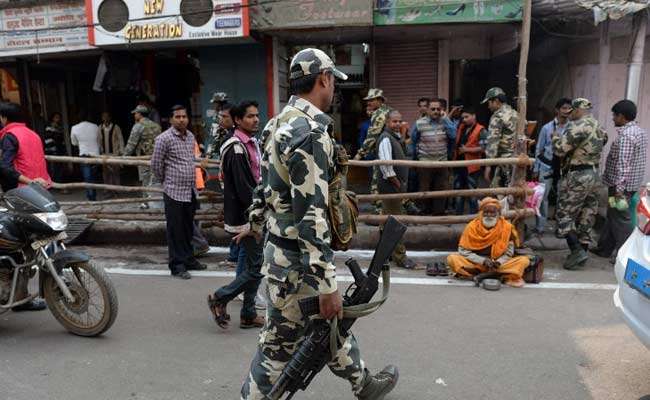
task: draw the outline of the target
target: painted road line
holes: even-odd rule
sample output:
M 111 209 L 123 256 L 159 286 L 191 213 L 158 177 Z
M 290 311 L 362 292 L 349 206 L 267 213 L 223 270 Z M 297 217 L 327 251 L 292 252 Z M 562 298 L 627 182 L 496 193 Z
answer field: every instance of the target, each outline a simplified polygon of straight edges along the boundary
M 344 257 L 353 257 L 359 259 L 372 259 L 375 250 L 349 250 L 347 251 L 338 251 L 334 252 L 335 256 Z M 446 251 L 407 251 L 407 256 L 415 258 L 447 257 L 451 252 Z M 211 255 L 222 254 L 229 254 L 230 250 L 226 247 L 217 247 L 211 246 L 207 254 Z
M 395 284 L 412 285 L 437 286 L 447 286 L 468 287 L 475 286 L 473 282 L 452 279 L 434 278 L 391 277 L 391 283 Z M 552 289 L 575 290 L 607 290 L 611 291 L 615 290 L 618 286 L 614 284 L 584 283 L 571 283 L 543 282 L 539 284 L 530 284 L 523 287 L 529 289 Z M 106 272 L 113 274 L 139 276 L 169 276 L 169 270 L 150 270 L 121 268 L 105 268 Z M 190 271 L 193 276 L 200 277 L 235 278 L 235 272 L 225 271 Z M 352 275 L 337 275 L 337 281 L 346 282 L 353 282 Z

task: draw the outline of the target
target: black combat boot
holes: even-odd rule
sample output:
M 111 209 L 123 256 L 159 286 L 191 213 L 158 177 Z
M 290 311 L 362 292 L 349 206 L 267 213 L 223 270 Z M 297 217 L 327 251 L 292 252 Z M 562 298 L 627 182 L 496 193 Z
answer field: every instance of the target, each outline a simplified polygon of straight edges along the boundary
M 356 396 L 360 400 L 382 400 L 397 384 L 399 377 L 398 367 L 391 365 L 385 367 L 382 371 L 372 377 L 366 369 L 366 376 L 362 385 L 362 391 Z

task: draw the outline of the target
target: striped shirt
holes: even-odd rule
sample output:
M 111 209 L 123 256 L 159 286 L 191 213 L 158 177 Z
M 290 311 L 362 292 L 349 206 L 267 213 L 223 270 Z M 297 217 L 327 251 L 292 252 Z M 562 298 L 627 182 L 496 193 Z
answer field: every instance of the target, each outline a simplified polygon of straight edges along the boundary
M 194 163 L 195 157 L 195 140 L 193 134 L 187 129 L 183 135 L 173 127 L 158 136 L 155 140 L 154 148 L 151 163 L 151 167 L 156 177 L 163 182 L 163 189 L 164 193 L 175 201 L 184 202 L 192 202 L 192 194 L 196 187 L 196 172 Z
M 631 121 L 625 125 L 617 128 L 618 135 L 617 139 L 613 142 L 609 153 L 607 157 L 605 171 L 603 177 L 603 182 L 610 187 L 615 187 L 617 193 L 632 192 L 638 191 L 643 183 L 643 180 L 647 157 L 647 145 L 648 139 L 645 130 L 639 127 L 636 121 Z

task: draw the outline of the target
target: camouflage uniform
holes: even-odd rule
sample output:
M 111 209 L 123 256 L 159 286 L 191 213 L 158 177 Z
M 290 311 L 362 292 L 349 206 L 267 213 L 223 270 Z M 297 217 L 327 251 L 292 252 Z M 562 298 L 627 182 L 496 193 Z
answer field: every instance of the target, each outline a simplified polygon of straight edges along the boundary
M 598 171 L 598 166 L 603 148 L 607 141 L 607 134 L 598 122 L 590 114 L 580 119 L 572 121 L 566 129 L 562 139 L 556 136 L 552 138 L 554 154 L 559 157 L 564 157 L 562 168 L 564 173 L 559 185 L 558 208 L 556 214 L 558 236 L 564 237 L 570 232 L 575 231 L 581 244 L 588 245 L 591 241 L 591 232 L 598 209 L 598 186 L 600 182 Z M 586 99 L 575 99 L 573 108 L 591 106 Z M 584 100 L 588 104 L 583 104 Z
M 161 133 L 161 129 L 160 125 L 145 117 L 135 124 L 133 127 L 123 154 L 128 156 L 134 154 L 137 156 L 152 155 L 153 153 L 154 139 Z M 139 178 L 143 186 L 152 186 L 154 178 L 149 166 L 138 166 Z M 150 197 L 146 193 L 144 197 Z
M 501 158 L 512 157 L 514 154 L 514 147 L 516 135 L 516 126 L 519 118 L 518 113 L 507 104 L 505 104 L 492 115 L 489 122 L 486 153 L 486 158 Z M 495 173 L 490 187 L 503 187 L 508 185 L 511 176 L 512 166 L 496 166 Z
M 332 119 L 306 100 L 293 96 L 280 114 L 268 123 L 263 132 L 264 153 L 262 159 L 262 183 L 256 188 L 249 216 L 252 230 L 261 233 L 265 226 L 269 233 L 265 245 L 262 272 L 268 279 L 267 291 L 269 302 L 266 315 L 266 322 L 260 333 L 258 350 L 241 391 L 241 399 L 264 399 L 304 338 L 308 320 L 299 310 L 298 299 L 337 291 L 336 270 L 330 245 L 331 236 L 327 217 L 329 180 L 334 176 L 335 168 L 334 140 L 330 135 Z M 350 381 L 355 392 L 360 392 L 366 375 L 355 338 L 351 333 L 344 340 L 329 367 L 335 374 Z M 291 79 L 328 70 L 338 77 L 344 77 L 324 53 L 313 49 L 306 49 L 297 54 L 292 63 Z

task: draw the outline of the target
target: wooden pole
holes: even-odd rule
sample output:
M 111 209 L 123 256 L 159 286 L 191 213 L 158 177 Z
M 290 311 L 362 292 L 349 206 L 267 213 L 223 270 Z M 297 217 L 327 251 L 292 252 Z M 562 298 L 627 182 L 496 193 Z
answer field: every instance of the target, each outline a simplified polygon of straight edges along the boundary
M 139 203 L 162 202 L 164 197 L 149 197 L 147 198 L 132 198 L 114 199 L 98 201 L 67 201 L 59 202 L 60 205 L 64 207 L 87 206 L 96 206 L 113 205 L 122 204 Z M 199 196 L 198 200 L 201 202 L 213 203 L 217 203 L 223 200 L 223 196 Z
M 354 167 L 366 167 L 386 165 L 420 168 L 434 168 L 438 169 L 447 168 L 453 168 L 473 166 L 492 166 L 515 165 L 531 166 L 536 162 L 534 158 L 525 159 L 517 157 L 509 158 L 487 159 L 454 161 L 424 161 L 402 160 L 389 160 L 391 161 L 377 160 L 366 161 L 352 160 L 348 161 L 348 165 Z
M 145 221 L 162 222 L 166 220 L 164 215 L 151 215 L 129 214 L 116 215 L 110 214 L 105 214 L 98 213 L 94 214 L 90 214 L 86 215 L 86 219 L 101 220 L 109 220 L 132 221 Z M 194 218 L 197 221 L 211 221 L 218 222 L 222 220 L 219 216 L 203 215 L 199 215 Z
M 163 189 L 159 187 L 139 186 L 130 186 L 112 185 L 102 184 L 86 183 L 80 182 L 82 183 L 67 183 L 63 184 L 59 183 L 52 183 L 52 188 L 57 189 L 97 189 L 114 191 L 135 193 L 148 192 L 162 193 Z
M 445 225 L 466 223 L 476 218 L 478 215 L 446 216 L 418 216 L 396 215 L 395 218 L 404 223 L 410 224 L 429 225 Z M 501 215 L 508 219 L 520 219 L 529 216 L 535 215 L 534 209 L 526 209 L 524 210 L 516 210 L 505 212 Z M 376 224 L 382 224 L 388 216 L 386 215 L 360 215 L 358 220 L 361 222 Z
M 390 194 L 369 194 L 356 195 L 359 202 L 369 202 L 379 200 L 387 200 L 418 199 L 439 198 L 462 197 L 479 197 L 503 195 L 525 195 L 534 193 L 534 191 L 517 187 L 510 187 L 506 188 L 496 188 L 474 189 L 452 190 L 417 192 L 400 193 Z
M 94 215 L 98 214 L 115 215 L 164 215 L 164 209 L 150 209 L 142 210 L 138 209 L 118 210 L 108 210 L 99 208 L 101 209 L 75 209 L 65 211 L 66 215 Z M 197 210 L 195 215 L 220 215 L 223 213 L 223 209 L 219 208 L 210 208 L 212 209 L 201 210 Z
M 69 162 L 79 164 L 110 165 L 133 166 L 150 166 L 151 162 L 150 159 L 131 158 L 121 157 L 79 157 L 46 155 L 45 157 L 46 161 L 60 163 L 67 163 Z M 195 159 L 195 166 L 198 168 L 219 168 L 219 161 L 208 159 Z

